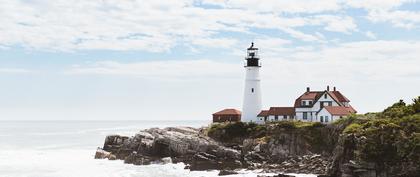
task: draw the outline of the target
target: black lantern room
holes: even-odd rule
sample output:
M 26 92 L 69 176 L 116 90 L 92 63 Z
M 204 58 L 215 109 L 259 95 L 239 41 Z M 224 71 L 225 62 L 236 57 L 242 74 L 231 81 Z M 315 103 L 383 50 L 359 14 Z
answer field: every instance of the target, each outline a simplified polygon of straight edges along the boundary
M 254 47 L 254 43 L 252 42 L 250 47 L 247 50 L 247 54 L 245 67 L 261 67 L 259 60 L 258 52 L 258 48 L 256 48 Z

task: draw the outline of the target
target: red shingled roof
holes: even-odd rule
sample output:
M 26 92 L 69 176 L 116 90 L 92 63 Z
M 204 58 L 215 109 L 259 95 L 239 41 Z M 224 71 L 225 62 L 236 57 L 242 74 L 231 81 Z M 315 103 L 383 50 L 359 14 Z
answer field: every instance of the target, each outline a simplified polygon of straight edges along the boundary
M 340 106 L 341 104 L 341 102 L 350 102 L 341 92 L 337 91 L 309 91 L 311 92 L 306 92 L 296 99 L 295 102 L 294 106 L 297 107 L 302 107 L 301 104 L 302 100 L 314 100 L 313 103 L 314 104 L 323 94 L 327 92 Z M 312 106 L 313 105 L 308 105 L 308 107 Z
M 293 107 L 270 107 L 270 109 L 268 111 L 268 115 L 287 115 L 294 116 L 295 114 L 295 108 Z
M 223 110 L 215 113 L 212 115 L 241 115 L 241 111 L 234 109 L 225 109 Z
M 302 100 L 313 100 L 313 104 L 314 104 L 316 99 L 317 101 L 319 97 L 321 97 L 324 92 L 325 91 L 308 91 L 310 92 L 306 92 L 296 99 L 295 102 L 294 107 L 301 107 L 301 104 Z M 307 106 L 311 106 L 313 105 L 309 105 Z
M 340 116 L 344 116 L 348 115 L 352 113 L 356 113 L 356 111 L 350 106 L 351 107 L 335 106 L 325 106 L 324 108 L 332 115 Z
M 340 102 L 350 102 L 350 100 L 348 100 L 345 96 L 340 93 L 342 92 L 336 91 L 329 91 L 328 93 L 336 100 Z
M 259 117 L 265 117 L 269 115 L 269 110 L 263 110 L 256 116 Z

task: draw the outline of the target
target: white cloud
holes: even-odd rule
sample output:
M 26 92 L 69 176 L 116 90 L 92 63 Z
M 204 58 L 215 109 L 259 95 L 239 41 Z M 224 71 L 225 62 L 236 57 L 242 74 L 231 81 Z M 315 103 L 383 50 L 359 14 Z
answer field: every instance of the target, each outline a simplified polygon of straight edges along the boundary
M 5 73 L 16 74 L 31 73 L 32 71 L 27 69 L 17 68 L 0 68 L 0 73 Z
M 387 11 L 378 10 L 374 11 L 370 11 L 367 18 L 372 21 L 375 22 L 389 22 L 394 25 L 392 26 L 399 27 L 410 29 L 415 27 L 419 27 L 417 26 L 420 25 L 420 12 L 408 11 L 394 10 L 396 11 Z
M 416 1 L 417 0 L 379 0 L 381 1 L 375 0 L 348 0 L 344 1 L 344 3 L 349 6 L 355 8 L 362 8 L 368 10 L 388 10 L 402 5 L 405 3 L 412 3 Z
M 192 44 L 202 46 L 217 48 L 229 48 L 233 46 L 239 42 L 236 39 L 232 38 L 195 38 L 197 39 L 192 39 Z
M 335 0 L 325 0 L 321 1 L 315 0 L 299 0 L 289 1 L 267 0 L 263 3 L 258 0 L 225 0 L 224 6 L 232 8 L 240 8 L 253 10 L 263 12 L 276 12 L 280 13 L 284 12 L 289 13 L 317 13 L 329 11 L 336 11 L 341 9 L 340 3 Z M 215 0 L 214 3 L 217 4 L 221 4 L 220 0 Z
M 256 41 L 260 50 L 261 61 L 264 63 L 264 69 L 268 77 L 277 78 L 278 75 L 284 76 L 283 82 L 304 82 L 329 79 L 344 79 L 350 82 L 357 82 L 357 80 L 362 78 L 366 80 L 376 81 L 380 80 L 385 81 L 392 79 L 404 80 L 404 76 L 420 74 L 417 69 L 420 64 L 420 50 L 420 42 L 414 41 L 364 41 L 343 43 L 333 47 L 327 46 L 320 48 L 291 48 L 286 46 L 291 42 L 283 39 L 267 39 L 269 38 Z M 155 79 L 167 79 L 172 80 L 202 78 L 216 78 L 228 76 L 241 77 L 242 70 L 240 62 L 232 63 L 219 62 L 208 60 L 176 60 L 174 61 L 158 61 L 131 63 L 123 63 L 112 61 L 108 61 L 98 62 L 92 65 L 78 66 L 73 67 L 66 71 L 67 74 L 88 74 L 111 75 L 134 76 Z M 302 72 L 305 68 L 318 68 L 316 72 Z M 245 51 L 237 51 L 237 54 L 245 55 Z
M 0 20 L 1 25 L 0 45 L 7 46 L 20 45 L 27 48 L 43 50 L 59 50 L 63 51 L 96 49 L 117 50 L 144 50 L 154 52 L 162 52 L 167 51 L 177 45 L 202 45 L 208 47 L 215 46 L 229 48 L 233 44 L 233 40 L 219 35 L 225 31 L 256 35 L 253 30 L 258 29 L 271 29 L 283 32 L 294 38 L 305 41 L 323 42 L 318 35 L 311 34 L 297 29 L 299 27 L 318 25 L 324 26 L 324 30 L 349 33 L 357 28 L 351 17 L 330 15 L 316 17 L 318 22 L 314 23 L 314 18 L 306 17 L 298 14 L 324 13 L 335 13 L 341 9 L 340 3 L 331 0 L 325 1 L 269 1 L 260 3 L 253 0 L 247 1 L 203 1 L 202 3 L 217 4 L 224 8 L 218 9 L 208 9 L 197 6 L 197 1 L 187 0 L 165 1 L 104 1 L 100 0 L 86 1 L 77 0 L 73 1 L 61 0 L 52 1 L 46 0 L 39 1 L 9 1 L 5 3 L 0 3 Z
M 208 60 L 179 60 L 175 61 L 155 61 L 131 63 L 124 63 L 113 61 L 105 61 L 97 62 L 92 65 L 80 66 L 74 66 L 63 73 L 73 75 L 111 75 L 128 76 L 141 77 L 146 79 L 161 80 L 175 80 L 180 81 L 185 80 L 209 78 L 213 77 L 217 78 L 222 77 L 231 77 L 237 75 L 242 68 L 236 66 L 239 64 L 233 64 L 225 63 Z
M 366 37 L 367 37 L 371 39 L 376 39 L 377 38 L 375 34 L 373 32 L 369 31 L 368 31 L 365 33 Z
M 357 26 L 354 21 L 352 17 L 348 16 L 344 16 L 324 15 L 319 15 L 310 19 L 311 23 L 325 26 L 324 29 L 328 31 L 339 32 L 349 34 L 353 31 L 357 31 Z

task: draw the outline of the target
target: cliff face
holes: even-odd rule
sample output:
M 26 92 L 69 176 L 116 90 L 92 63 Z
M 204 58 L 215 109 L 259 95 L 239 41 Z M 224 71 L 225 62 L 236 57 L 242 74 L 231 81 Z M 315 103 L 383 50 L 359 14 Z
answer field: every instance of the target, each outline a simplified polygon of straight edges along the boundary
M 389 107 L 380 113 L 352 116 L 326 126 L 318 123 L 312 123 L 284 121 L 262 125 L 241 122 L 235 123 L 215 124 L 207 128 L 196 129 L 187 127 L 169 128 L 162 129 L 154 128 L 141 131 L 132 137 L 113 135 L 106 138 L 103 149 L 97 151 L 95 158 L 121 159 L 128 163 L 142 165 L 154 163 L 184 162 L 190 170 L 205 170 L 212 169 L 229 170 L 241 168 L 260 169 L 271 172 L 310 173 L 334 177 L 416 177 L 420 175 L 420 96 L 410 106 L 401 101 Z
M 315 173 L 320 174 L 324 174 L 328 163 L 327 158 L 318 154 L 329 154 L 332 149 L 329 144 L 328 138 L 321 138 L 330 134 L 330 128 L 326 128 L 317 124 L 309 124 L 305 123 L 305 127 L 289 127 L 295 124 L 259 126 L 239 123 L 235 124 L 218 125 L 221 127 L 215 129 L 209 128 L 202 128 L 198 129 L 186 127 L 168 128 L 162 129 L 154 128 L 141 131 L 132 137 L 113 135 L 106 137 L 104 145 L 102 149 L 97 151 L 96 158 L 120 159 L 127 163 L 139 165 L 145 165 L 153 163 L 180 162 L 187 164 L 187 168 L 194 170 L 207 170 L 211 169 L 230 170 L 241 168 L 256 169 L 264 169 L 271 172 Z M 234 129 L 230 129 L 224 126 L 234 126 Z M 315 133 L 318 137 L 314 138 Z M 241 132 L 248 131 L 248 133 Z
M 396 117 L 390 119 L 386 118 L 376 119 L 364 119 L 356 118 L 348 120 L 350 124 L 344 130 L 340 135 L 335 149 L 332 154 L 333 156 L 331 166 L 329 166 L 328 174 L 332 176 L 346 176 L 369 177 L 411 177 L 420 176 L 420 135 L 419 131 L 420 127 L 420 114 L 405 116 L 400 118 Z
M 268 172 L 310 173 L 338 177 L 361 177 L 418 176 L 419 172 L 420 137 L 418 131 L 420 120 L 420 116 L 416 115 L 409 118 L 392 120 L 348 118 L 338 123 L 326 126 L 315 123 L 291 122 L 281 122 L 264 125 L 238 123 L 230 124 L 220 124 L 207 128 L 171 127 L 163 129 L 154 128 L 141 131 L 132 137 L 113 135 L 106 137 L 103 149 L 97 151 L 95 158 L 121 159 L 126 163 L 145 165 L 153 163 L 184 162 L 190 170 L 207 170 L 211 169 L 230 170 L 241 168 L 256 169 L 263 169 Z
M 242 163 L 240 161 L 240 152 L 233 149 L 218 145 L 217 142 L 202 134 L 202 129 L 198 129 L 187 127 L 172 127 L 163 129 L 154 128 L 141 131 L 132 137 L 127 137 L 115 135 L 106 137 L 106 138 L 103 150 L 112 154 L 118 159 L 125 160 L 123 162 L 138 165 L 145 165 L 153 163 L 160 163 L 165 162 L 169 159 L 167 157 L 173 162 L 183 162 L 190 165 L 190 170 L 224 169 L 233 169 L 242 167 Z M 97 155 L 97 159 L 103 156 Z

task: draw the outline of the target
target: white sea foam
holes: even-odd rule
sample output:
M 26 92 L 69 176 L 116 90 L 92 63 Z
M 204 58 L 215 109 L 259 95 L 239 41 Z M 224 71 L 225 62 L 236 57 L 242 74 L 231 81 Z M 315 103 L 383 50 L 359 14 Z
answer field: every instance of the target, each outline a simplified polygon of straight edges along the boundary
M 210 177 L 217 176 L 218 171 L 190 171 L 184 169 L 185 165 L 181 163 L 177 164 L 154 165 L 138 166 L 126 164 L 119 160 L 112 161 L 108 160 L 100 160 L 92 158 L 95 151 L 79 149 L 74 149 L 70 150 L 5 150 L 0 152 L 0 176 L 11 177 L 155 177 L 190 177 L 203 176 Z M 256 176 L 256 172 L 246 171 L 241 171 L 242 174 L 230 176 L 242 176 L 246 177 Z
M 119 160 L 111 161 L 94 159 L 94 154 L 97 147 L 102 146 L 105 136 L 109 134 L 121 134 L 132 135 L 141 129 L 148 128 L 152 126 L 166 127 L 167 126 L 176 126 L 177 122 L 169 125 L 164 122 L 149 123 L 149 125 L 145 125 L 141 122 L 134 123 L 132 122 L 115 122 L 119 125 L 114 126 L 112 122 L 97 122 L 86 125 L 87 122 L 77 122 L 65 123 L 55 122 L 35 123 L 31 122 L 27 123 L 23 122 L 1 122 L 0 127 L 0 134 L 7 135 L 11 135 L 1 139 L 0 144 L 0 177 L 156 177 L 198 177 L 196 176 L 210 177 L 217 176 L 218 171 L 190 171 L 184 169 L 185 164 L 174 164 L 138 166 L 126 164 Z M 237 175 L 231 175 L 229 176 L 255 177 L 260 171 L 247 171 L 243 170 Z M 187 126 L 195 126 L 181 121 L 178 125 Z M 297 175 L 304 177 L 312 177 L 316 175 Z M 196 126 L 201 124 L 194 123 Z

